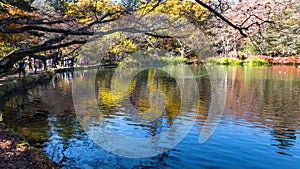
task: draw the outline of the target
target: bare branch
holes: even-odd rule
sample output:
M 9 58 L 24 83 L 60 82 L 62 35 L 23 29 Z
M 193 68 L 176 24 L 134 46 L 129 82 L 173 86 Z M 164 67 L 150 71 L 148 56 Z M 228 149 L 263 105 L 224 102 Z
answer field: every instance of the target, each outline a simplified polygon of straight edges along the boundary
M 226 18 L 221 14 L 208 5 L 203 2 L 199 0 L 195 0 L 196 2 L 202 6 L 207 9 L 219 18 L 232 27 L 240 32 L 240 33 L 243 37 L 247 37 L 247 35 L 243 32 L 243 28 L 234 24 Z

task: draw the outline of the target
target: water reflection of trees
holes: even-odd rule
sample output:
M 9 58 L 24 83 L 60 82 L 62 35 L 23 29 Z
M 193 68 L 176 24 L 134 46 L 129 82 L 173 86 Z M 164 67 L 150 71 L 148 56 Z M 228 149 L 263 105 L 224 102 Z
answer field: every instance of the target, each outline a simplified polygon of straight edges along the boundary
M 228 68 L 229 76 L 229 88 L 227 94 L 227 113 L 230 113 L 235 119 L 237 123 L 242 122 L 242 118 L 249 122 L 254 122 L 251 124 L 257 124 L 249 127 L 255 127 L 266 128 L 278 143 L 279 144 L 272 144 L 281 148 L 287 148 L 294 145 L 296 138 L 296 134 L 299 133 L 300 121 L 299 122 L 300 116 L 299 112 L 300 108 L 300 97 L 299 93 L 300 83 L 299 79 L 300 75 L 296 68 L 290 67 L 275 67 L 264 68 L 258 68 L 240 67 Z
M 138 114 L 144 118 L 148 118 L 150 113 L 155 114 L 155 112 L 149 112 L 150 107 L 149 96 L 151 92 L 157 89 L 161 90 L 165 94 L 166 98 L 166 107 L 163 113 L 156 120 L 152 121 L 146 125 L 140 124 L 135 124 L 141 126 L 148 131 L 149 136 L 157 135 L 166 130 L 171 126 L 172 126 L 174 121 L 180 113 L 181 99 L 182 95 L 187 98 L 191 98 L 194 96 L 188 96 L 186 92 L 181 95 L 179 87 L 175 79 L 169 74 L 159 69 L 150 69 L 142 71 L 136 76 L 131 81 L 130 87 L 123 92 L 118 93 L 118 96 L 113 97 L 119 101 L 117 102 L 112 97 L 111 88 L 114 71 L 102 69 L 97 74 L 97 78 L 96 82 L 98 94 L 98 101 L 100 110 L 104 114 L 104 118 L 113 118 L 116 116 L 112 115 L 117 111 L 116 109 L 117 103 L 121 103 L 124 98 L 129 97 L 132 104 L 139 112 Z M 198 84 L 201 97 L 199 100 L 199 116 L 196 118 L 205 119 L 207 112 L 207 105 L 206 100 L 209 100 L 209 90 L 210 84 L 208 79 L 204 80 L 200 78 L 196 80 Z M 120 81 L 126 81 L 133 70 L 129 69 L 121 75 L 124 75 L 117 78 Z M 182 77 L 177 80 L 186 81 L 185 85 L 190 85 L 189 82 L 190 79 L 185 79 L 185 77 Z M 122 83 L 113 83 L 119 85 L 117 88 L 122 88 Z M 175 68 L 170 71 L 181 71 Z M 128 90 L 131 92 L 124 92 Z M 124 76 L 127 74 L 128 72 L 128 76 Z
M 20 91 L 14 96 L 12 97 L 1 106 L 1 111 L 5 112 L 5 123 L 14 128 L 17 132 L 26 137 L 28 141 L 36 146 L 38 146 L 45 141 L 49 138 L 49 131 L 51 127 L 55 127 L 59 135 L 65 138 L 70 138 L 73 134 L 75 130 L 76 126 L 76 118 L 72 102 L 72 93 L 71 78 L 72 74 L 63 73 L 58 75 L 48 84 L 41 84 L 31 89 Z M 49 122 L 49 118 L 55 119 L 50 126 Z M 38 143 L 39 145 L 35 145 Z
M 296 139 L 296 131 L 292 129 L 287 128 L 283 126 L 274 126 L 272 130 L 271 131 L 271 135 L 275 137 L 275 140 L 279 143 L 271 145 L 276 146 L 282 149 L 287 149 L 292 146 L 294 146 Z
M 130 89 L 125 89 L 125 91 L 119 94 L 117 98 L 119 101 L 129 96 L 131 104 L 139 111 L 141 112 L 138 114 L 147 118 L 147 114 L 143 113 L 150 109 L 149 94 L 157 88 L 164 92 L 167 98 L 166 103 L 166 108 L 162 115 L 158 118 L 147 125 L 137 124 L 138 125 L 142 125 L 143 128 L 148 128 L 150 136 L 156 135 L 162 132 L 170 126 L 180 110 L 180 92 L 175 80 L 167 74 L 159 70 L 150 69 L 140 72 L 131 82 Z M 112 82 L 113 71 L 102 70 L 98 72 L 97 77 L 98 78 L 97 83 L 99 99 L 99 106 L 101 111 L 105 116 L 103 117 L 110 117 L 109 114 L 114 114 L 116 110 L 114 101 L 112 97 L 111 90 L 110 91 Z M 121 82 L 123 78 L 124 82 L 129 77 L 130 71 L 128 69 L 128 76 L 123 76 L 118 78 Z M 129 93 L 125 92 L 127 90 L 131 90 Z
M 292 68 L 270 67 L 266 68 L 228 67 L 228 81 L 226 114 L 234 117 L 234 122 L 239 125 L 246 125 L 250 127 L 257 127 L 269 132 L 273 138 L 272 145 L 283 149 L 288 149 L 294 146 L 300 127 L 300 79 L 300 73 Z M 53 80 L 51 85 L 42 85 L 19 94 L 13 97 L 2 106 L 1 110 L 4 114 L 5 123 L 13 127 L 23 135 L 30 139 L 30 137 L 35 140 L 48 139 L 49 123 L 49 116 L 56 118 L 51 123 L 51 127 L 55 127 L 58 134 L 66 139 L 72 137 L 76 131 L 79 125 L 77 121 L 72 102 L 72 85 L 71 76 L 59 74 L 56 79 Z M 131 81 L 129 97 L 138 110 L 143 111 L 149 108 L 149 92 L 157 88 L 163 91 L 167 99 L 167 106 L 164 114 L 154 121 L 146 125 L 141 126 L 143 130 L 147 130 L 146 136 L 150 136 L 157 135 L 171 127 L 180 110 L 180 92 L 177 84 L 174 79 L 164 72 L 158 71 L 154 77 L 154 69 L 142 72 Z M 104 69 L 99 71 L 97 76 L 96 85 L 99 97 L 98 103 L 104 118 L 114 118 L 116 110 L 110 89 L 114 71 L 110 69 Z M 208 77 L 196 78 L 199 90 L 199 106 L 198 127 L 201 127 L 202 123 L 207 117 L 210 101 L 210 81 Z M 82 79 L 82 82 L 92 86 L 96 81 L 86 81 L 85 77 L 89 76 L 87 71 L 75 72 L 76 78 Z M 99 112 L 89 112 L 94 115 L 84 117 L 95 117 L 94 121 L 100 118 Z M 194 73 L 198 74 L 202 67 L 194 67 Z M 91 119 L 83 119 L 83 121 L 87 121 Z M 121 93 L 120 99 L 123 97 Z
M 35 143 L 42 140 L 45 140 L 48 136 L 46 131 L 48 130 L 47 121 L 47 116 L 49 112 L 46 108 L 48 106 L 42 102 L 39 98 L 41 95 L 40 91 L 42 91 L 46 88 L 42 85 L 34 89 L 18 91 L 18 93 L 9 99 L 3 104 L 1 106 L 0 111 L 4 113 L 4 122 L 11 127 L 16 131 L 26 137 L 29 143 Z

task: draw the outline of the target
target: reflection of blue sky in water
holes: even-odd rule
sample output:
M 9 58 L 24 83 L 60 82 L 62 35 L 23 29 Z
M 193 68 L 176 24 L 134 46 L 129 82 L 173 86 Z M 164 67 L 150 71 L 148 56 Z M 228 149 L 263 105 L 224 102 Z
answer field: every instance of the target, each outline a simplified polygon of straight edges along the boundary
M 170 151 L 163 154 L 151 158 L 135 159 L 124 158 L 107 152 L 100 148 L 94 143 L 88 139 L 87 135 L 79 131 L 75 132 L 71 139 L 66 139 L 59 137 L 55 131 L 50 132 L 52 135 L 46 145 L 47 153 L 51 156 L 52 153 L 55 161 L 59 161 L 63 160 L 63 156 L 68 156 L 63 163 L 68 167 L 75 166 L 82 166 L 79 168 L 125 168 L 144 167 L 175 168 L 206 168 L 210 167 L 231 168 L 245 168 L 253 166 L 260 168 L 298 168 L 300 146 L 295 146 L 287 150 L 285 150 L 269 145 L 276 142 L 269 132 L 262 128 L 250 128 L 247 123 L 238 125 L 233 121 L 234 117 L 230 116 L 226 116 L 210 140 L 204 144 L 199 144 L 197 140 L 199 133 L 196 125 L 189 135 L 179 144 Z M 299 145 L 299 138 L 294 144 Z M 297 133 L 295 136 L 300 137 Z
M 47 137 L 36 142 L 44 142 L 44 148 L 49 157 L 57 162 L 62 162 L 65 168 L 140 168 L 144 167 L 163 168 L 206 168 L 210 167 L 227 168 L 299 168 L 300 155 L 300 116 L 299 112 L 300 108 L 298 90 L 300 88 L 299 73 L 289 71 L 287 75 L 278 74 L 278 70 L 274 68 L 258 69 L 250 71 L 237 68 L 235 73 L 237 80 L 228 79 L 228 100 L 225 113 L 216 131 L 206 143 L 202 144 L 198 142 L 199 133 L 205 120 L 205 114 L 201 114 L 204 118 L 199 118 L 191 131 L 183 141 L 172 149 L 163 154 L 151 158 L 135 159 L 124 158 L 107 152 L 100 148 L 81 130 L 71 106 L 72 101 L 70 87 L 72 81 L 58 79 L 54 84 L 38 86 L 11 98 L 8 103 L 0 108 L 6 124 L 21 132 L 23 128 L 29 128 L 31 132 L 37 134 L 38 129 L 42 130 L 46 128 Z M 208 85 L 207 78 L 197 79 L 199 86 L 203 87 L 200 91 L 203 102 L 209 102 L 209 89 L 204 87 Z M 44 110 L 50 111 L 45 118 L 45 124 L 42 117 L 38 118 L 29 114 Z M 234 75 L 235 69 L 229 68 L 229 78 Z M 81 78 L 80 74 L 75 74 L 76 78 Z M 31 128 L 38 125 L 39 129 Z M 208 106 L 202 108 L 207 111 Z M 280 104 L 285 100 L 284 105 Z M 285 89 L 282 91 L 277 88 Z

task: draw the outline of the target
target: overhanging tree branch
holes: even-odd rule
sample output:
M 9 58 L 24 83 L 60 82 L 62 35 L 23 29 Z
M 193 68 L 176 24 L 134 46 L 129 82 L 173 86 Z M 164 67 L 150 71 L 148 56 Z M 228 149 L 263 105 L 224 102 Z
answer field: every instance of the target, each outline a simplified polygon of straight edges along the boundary
M 196 2 L 202 6 L 207 9 L 219 18 L 232 27 L 240 32 L 240 33 L 243 37 L 247 37 L 247 35 L 242 31 L 245 29 L 247 29 L 234 24 L 226 18 L 221 14 L 208 5 L 203 2 L 199 0 L 195 0 Z
M 77 44 L 84 44 L 88 41 L 86 40 L 74 40 L 72 41 L 66 42 L 61 44 L 46 46 L 43 44 L 44 45 L 39 45 L 31 48 L 18 50 L 11 53 L 4 58 L 5 59 L 0 60 L 0 69 L 7 69 L 12 67 L 17 61 L 22 59 L 27 56 L 30 56 L 37 57 L 38 55 L 33 54 L 36 53 L 44 51 L 52 50 L 66 47 Z

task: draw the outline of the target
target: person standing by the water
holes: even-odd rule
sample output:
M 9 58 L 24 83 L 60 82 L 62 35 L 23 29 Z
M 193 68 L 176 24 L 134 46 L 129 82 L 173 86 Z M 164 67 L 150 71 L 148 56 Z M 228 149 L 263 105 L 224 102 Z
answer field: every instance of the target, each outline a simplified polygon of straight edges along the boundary
M 58 65 L 57 61 L 58 62 L 56 58 L 52 58 L 52 68 L 57 68 L 57 63 Z
M 84 60 L 86 60 L 84 58 L 80 58 L 80 66 L 83 66 L 85 62 Z
M 73 58 L 73 66 L 77 66 L 77 57 L 73 57 L 72 60 Z
M 47 64 L 47 69 L 51 69 L 52 67 L 52 59 L 48 59 L 46 60 Z
M 29 58 L 28 61 L 28 63 L 29 71 L 33 71 L 33 58 Z
M 46 71 L 48 70 L 48 64 L 49 66 L 48 61 L 49 60 L 44 59 L 43 62 L 43 63 L 44 68 L 43 66 L 45 72 Z
M 84 61 L 85 59 L 85 63 L 88 67 L 88 57 L 86 55 L 85 57 Z
M 64 67 L 64 58 L 62 56 L 60 59 L 60 66 L 63 67 Z
M 22 60 L 18 62 L 17 65 L 19 76 L 20 77 L 22 73 L 23 75 L 24 76 L 25 76 L 25 72 L 26 64 L 25 60 Z
M 69 57 L 65 56 L 63 59 L 63 66 L 66 67 L 68 66 L 68 63 Z
M 41 60 L 39 60 L 39 64 L 38 68 L 42 71 L 43 67 L 43 61 Z
M 74 64 L 74 58 L 69 58 L 68 61 L 68 66 L 71 68 L 73 68 Z
M 34 73 L 36 73 L 38 68 L 39 68 L 39 62 L 36 58 L 34 61 Z

